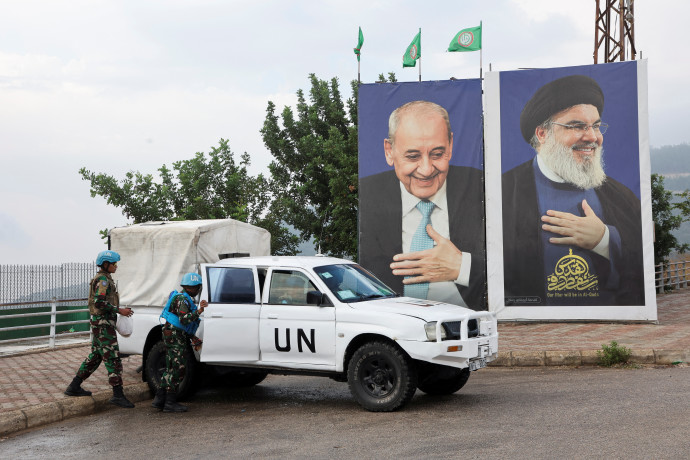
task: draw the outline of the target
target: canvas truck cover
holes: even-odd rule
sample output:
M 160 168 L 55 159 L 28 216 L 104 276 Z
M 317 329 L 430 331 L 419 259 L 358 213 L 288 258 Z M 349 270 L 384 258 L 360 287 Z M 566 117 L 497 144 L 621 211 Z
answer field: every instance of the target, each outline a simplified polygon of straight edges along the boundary
M 124 306 L 163 306 L 172 290 L 179 289 L 182 276 L 189 272 L 198 272 L 199 264 L 218 262 L 219 254 L 236 253 L 248 253 L 252 256 L 270 255 L 270 234 L 267 230 L 242 222 L 230 219 L 160 222 L 150 222 L 112 229 L 110 233 L 111 249 L 118 252 L 121 256 L 117 272 L 112 276 L 117 283 L 120 296 L 120 304 Z

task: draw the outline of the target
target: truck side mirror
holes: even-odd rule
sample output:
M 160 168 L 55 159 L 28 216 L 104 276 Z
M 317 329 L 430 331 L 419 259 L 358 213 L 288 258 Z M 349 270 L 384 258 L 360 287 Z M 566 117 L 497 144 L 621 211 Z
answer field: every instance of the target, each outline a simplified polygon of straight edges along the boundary
M 308 291 L 307 294 L 307 304 L 310 305 L 315 305 L 320 306 L 322 303 L 324 298 L 324 294 L 319 291 Z

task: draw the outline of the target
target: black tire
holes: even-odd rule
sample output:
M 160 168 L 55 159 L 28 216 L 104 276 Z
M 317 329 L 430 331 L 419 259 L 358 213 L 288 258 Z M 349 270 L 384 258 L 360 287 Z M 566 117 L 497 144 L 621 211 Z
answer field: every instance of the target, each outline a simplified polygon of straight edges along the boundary
M 429 395 L 447 395 L 455 393 L 463 387 L 467 382 L 471 373 L 468 368 L 463 369 L 451 368 L 439 365 L 437 369 L 423 377 L 420 378 L 418 389 Z
M 163 342 L 159 341 L 150 349 L 146 358 L 146 379 L 151 392 L 156 393 L 160 387 L 161 378 L 166 366 L 166 348 Z M 197 388 L 199 372 L 199 365 L 190 347 L 185 350 L 186 368 L 186 372 L 184 377 L 177 390 L 177 399 L 182 400 L 191 397 Z
M 392 344 L 381 342 L 371 342 L 363 345 L 355 351 L 349 363 L 348 370 L 348 383 L 351 392 L 356 401 L 367 410 L 375 412 L 387 412 L 397 410 L 411 400 L 416 390 L 417 382 L 417 373 L 412 360 L 402 351 Z

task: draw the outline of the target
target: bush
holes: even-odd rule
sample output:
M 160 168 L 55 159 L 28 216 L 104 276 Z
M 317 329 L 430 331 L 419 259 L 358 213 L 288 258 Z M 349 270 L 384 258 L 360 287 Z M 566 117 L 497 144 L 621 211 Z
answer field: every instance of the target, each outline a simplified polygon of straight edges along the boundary
M 609 345 L 602 345 L 602 350 L 597 351 L 599 365 L 606 367 L 610 367 L 619 364 L 626 364 L 630 358 L 632 353 L 630 349 L 618 345 L 617 341 L 611 341 Z

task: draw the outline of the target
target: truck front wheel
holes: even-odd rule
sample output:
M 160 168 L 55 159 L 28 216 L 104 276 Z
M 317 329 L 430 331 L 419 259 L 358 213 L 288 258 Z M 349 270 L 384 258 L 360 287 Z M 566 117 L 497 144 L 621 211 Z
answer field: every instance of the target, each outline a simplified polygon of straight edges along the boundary
M 146 358 L 146 380 L 151 391 L 155 394 L 160 386 L 162 376 L 166 366 L 166 348 L 163 342 L 159 341 L 150 349 Z M 182 400 L 191 396 L 196 389 L 199 375 L 198 368 L 199 364 L 196 360 L 190 346 L 185 351 L 186 370 L 185 375 L 177 390 L 177 398 Z
M 351 393 L 358 403 L 367 410 L 377 412 L 384 412 L 393 411 L 401 407 L 411 400 L 416 390 L 417 382 L 417 373 L 412 361 L 407 355 L 392 344 L 381 342 L 371 342 L 365 344 L 355 351 L 349 363 L 348 370 L 348 382 Z

